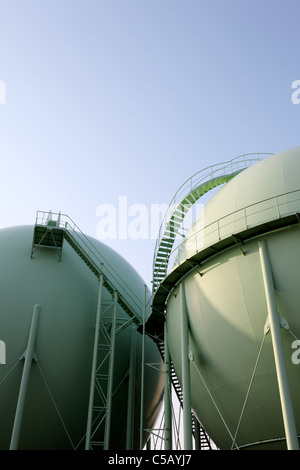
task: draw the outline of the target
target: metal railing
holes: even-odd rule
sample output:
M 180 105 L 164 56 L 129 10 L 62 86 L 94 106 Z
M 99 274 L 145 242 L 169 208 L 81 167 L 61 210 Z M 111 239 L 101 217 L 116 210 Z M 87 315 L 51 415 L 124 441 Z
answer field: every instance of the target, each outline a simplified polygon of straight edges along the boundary
M 102 272 L 110 281 L 121 296 L 125 299 L 130 300 L 130 304 L 135 312 L 141 312 L 138 316 L 142 323 L 143 310 L 145 306 L 143 302 L 128 285 L 107 260 L 97 248 L 68 215 L 60 213 L 54 213 L 51 211 L 37 211 L 35 224 L 44 226 L 51 225 L 66 231 L 80 247 L 88 258 L 98 267 L 99 273 Z M 146 305 L 147 311 L 146 318 L 150 313 L 149 301 Z M 141 291 L 141 297 L 142 299 L 145 293 Z
M 160 266 L 162 270 L 166 269 L 167 275 L 184 261 L 196 253 L 199 252 L 215 243 L 235 234 L 267 222 L 300 212 L 300 189 L 285 193 L 271 197 L 244 207 L 204 226 L 190 235 L 169 254 Z
M 171 201 L 167 209 L 161 224 L 158 235 L 155 247 L 153 261 L 153 273 L 155 270 L 155 264 L 160 245 L 164 236 L 165 230 L 175 210 L 189 194 L 201 184 L 212 180 L 216 178 L 224 176 L 228 174 L 233 174 L 243 170 L 271 155 L 271 153 L 251 153 L 247 154 L 241 155 L 227 162 L 219 163 L 201 170 L 188 179 L 177 191 Z

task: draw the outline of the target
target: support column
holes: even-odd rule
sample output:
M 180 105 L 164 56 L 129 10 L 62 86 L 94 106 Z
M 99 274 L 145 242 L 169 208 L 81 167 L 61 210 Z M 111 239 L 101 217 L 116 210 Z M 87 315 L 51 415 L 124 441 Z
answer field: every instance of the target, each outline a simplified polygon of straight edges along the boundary
M 165 320 L 164 327 L 164 358 L 165 358 L 164 362 L 165 366 L 164 383 L 164 397 L 165 419 L 165 450 L 172 450 L 172 424 L 171 401 L 171 371 L 170 354 L 168 344 L 167 331 L 166 322 Z
M 130 351 L 129 372 L 128 394 L 127 407 L 127 418 L 126 441 L 126 450 L 133 450 L 133 435 L 134 425 L 133 427 L 134 421 L 134 402 L 135 396 L 134 392 L 135 386 L 135 379 L 136 357 L 136 328 L 132 325 L 131 334 L 131 347 Z
M 184 434 L 184 450 L 193 450 L 192 441 L 192 427 L 191 404 L 190 374 L 189 350 L 188 339 L 188 321 L 184 285 L 183 281 L 180 285 L 180 303 L 181 337 L 181 355 L 182 361 L 183 403 L 183 412 Z
M 267 304 L 274 354 L 279 390 L 284 424 L 288 450 L 299 450 L 299 446 L 291 397 L 282 341 L 281 333 L 280 318 L 277 306 L 273 281 L 272 272 L 266 241 L 264 240 L 259 242 L 259 251 L 260 257 Z
M 105 427 L 104 450 L 109 450 L 110 439 L 111 419 L 112 404 L 113 388 L 113 382 L 115 359 L 115 350 L 116 328 L 117 302 L 118 295 L 115 290 L 113 298 L 114 299 L 113 314 L 111 335 L 111 346 L 109 368 L 108 384 L 107 397 L 107 411 L 105 423 Z
M 85 450 L 90 450 L 91 434 L 93 413 L 94 398 L 95 386 L 95 382 L 97 365 L 98 349 L 99 338 L 100 322 L 101 308 L 102 296 L 103 280 L 103 276 L 101 273 L 99 280 L 99 285 L 97 306 L 95 327 L 94 344 L 91 375 L 90 388 L 89 403 L 88 410 L 87 425 L 85 445 Z
M 40 307 L 37 303 L 34 307 L 28 341 L 26 350 L 23 356 L 25 359 L 19 394 L 16 411 L 12 434 L 10 446 L 10 450 L 14 450 L 18 449 L 19 439 L 22 422 L 23 414 L 27 392 L 31 368 L 32 362 L 34 358 L 34 350 L 37 333 L 40 309 Z
M 144 380 L 145 358 L 145 334 L 146 312 L 146 297 L 147 287 L 148 286 L 144 285 L 144 296 L 143 317 L 143 324 L 142 345 L 142 354 L 141 375 L 141 389 L 140 422 L 140 450 L 142 450 L 143 444 L 144 419 L 143 415 L 144 413 Z

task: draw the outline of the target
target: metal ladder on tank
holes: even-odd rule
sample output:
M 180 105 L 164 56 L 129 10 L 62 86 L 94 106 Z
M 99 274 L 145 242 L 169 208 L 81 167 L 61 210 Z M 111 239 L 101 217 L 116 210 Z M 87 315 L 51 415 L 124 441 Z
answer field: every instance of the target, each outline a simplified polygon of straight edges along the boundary
M 116 335 L 132 323 L 140 326 L 143 307 L 141 302 L 113 269 L 87 237 L 66 214 L 38 211 L 36 217 L 31 252 L 31 258 L 39 247 L 50 247 L 58 253 L 59 260 L 61 260 L 63 244 L 65 239 L 84 262 L 97 277 L 99 283 L 92 367 L 90 389 L 86 436 L 85 441 L 85 449 L 97 449 L 109 450 L 109 445 L 111 414 L 113 390 L 113 376 L 115 341 Z M 129 315 L 129 320 L 123 319 L 121 326 L 117 327 L 117 304 Z M 102 312 L 102 293 L 104 287 L 112 296 L 111 302 Z M 113 314 L 109 315 L 112 308 Z
M 228 182 L 238 174 L 250 166 L 270 155 L 270 153 L 252 153 L 239 156 L 229 161 L 208 167 L 196 173 L 191 177 L 181 186 L 172 199 L 167 210 L 161 225 L 155 248 L 153 263 L 153 292 L 155 292 L 160 284 L 167 274 L 169 257 L 173 249 L 176 238 L 183 221 L 185 217 L 190 210 L 200 199 L 203 196 L 211 190 L 219 186 Z

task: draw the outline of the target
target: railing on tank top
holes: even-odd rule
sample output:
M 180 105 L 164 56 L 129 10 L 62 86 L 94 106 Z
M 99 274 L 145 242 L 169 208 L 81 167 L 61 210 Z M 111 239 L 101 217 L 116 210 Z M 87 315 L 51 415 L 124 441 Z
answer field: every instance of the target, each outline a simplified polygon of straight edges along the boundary
M 205 226 L 205 221 L 200 229 L 196 225 L 196 231 L 174 248 L 167 258 L 161 263 L 161 267 L 166 269 L 167 275 L 184 261 L 196 253 L 201 251 L 215 243 L 233 235 L 264 223 L 300 212 L 300 190 L 295 190 L 290 192 L 285 193 L 265 199 L 242 208 L 227 215 Z

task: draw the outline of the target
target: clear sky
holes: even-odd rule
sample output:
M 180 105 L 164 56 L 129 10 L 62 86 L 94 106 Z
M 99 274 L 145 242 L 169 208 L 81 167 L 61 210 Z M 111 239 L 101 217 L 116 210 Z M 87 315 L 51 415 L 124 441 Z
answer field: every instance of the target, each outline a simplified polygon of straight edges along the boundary
M 0 96 L 0 228 L 13 225 L 34 224 L 36 210 L 61 211 L 69 215 L 85 233 L 96 238 L 99 221 L 99 206 L 110 203 L 118 212 L 120 197 L 125 197 L 129 208 L 138 203 L 150 211 L 151 205 L 168 203 L 181 184 L 194 173 L 209 165 L 229 160 L 241 154 L 253 152 L 276 152 L 299 145 L 300 106 L 292 102 L 292 83 L 300 78 L 299 53 L 299 0 L 26 0 L 0 0 L 0 82 L 5 85 L 5 95 Z M 149 285 L 151 280 L 153 250 L 155 242 L 149 229 L 148 239 L 130 239 L 104 240 L 132 264 Z

